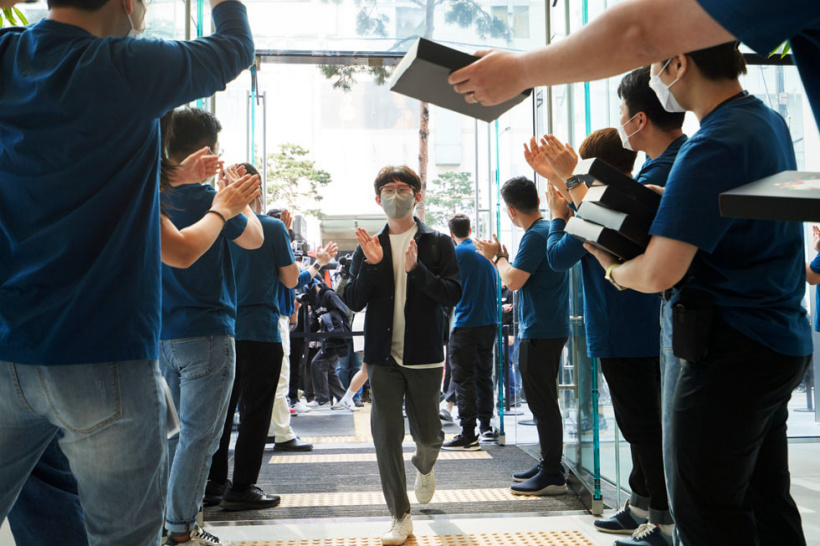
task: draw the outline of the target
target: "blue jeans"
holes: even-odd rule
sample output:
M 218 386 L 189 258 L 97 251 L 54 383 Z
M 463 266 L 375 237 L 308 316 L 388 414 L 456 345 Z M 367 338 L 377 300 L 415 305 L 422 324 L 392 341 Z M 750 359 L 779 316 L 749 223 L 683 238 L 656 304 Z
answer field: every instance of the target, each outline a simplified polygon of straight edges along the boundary
M 58 543 L 64 546 L 88 546 L 88 541 L 85 529 L 83 512 L 79 500 L 76 480 L 71 472 L 68 460 L 59 447 L 58 439 L 62 437 L 62 432 L 58 432 L 44 452 L 25 484 L 8 516 L 9 525 L 16 544 L 32 546 L 51 546 Z
M 663 452 L 664 468 L 670 513 L 674 519 L 673 493 L 671 476 L 674 471 L 670 464 L 673 446 L 671 436 L 672 404 L 682 365 L 682 361 L 673 354 L 672 341 L 672 306 L 669 301 L 662 300 L 660 307 L 660 349 L 661 399 L 662 445 Z
M 349 388 L 350 381 L 357 372 L 362 368 L 363 356 L 361 352 L 357 353 L 353 351 L 353 343 L 349 342 L 347 357 L 340 357 L 336 370 L 341 383 L 346 389 Z M 355 395 L 353 400 L 360 401 L 362 388 Z
M 6 517 L 29 475 L 58 432 L 62 433 L 59 444 L 70 464 L 79 486 L 89 544 L 93 546 L 114 544 L 155 545 L 160 542 L 161 523 L 167 485 L 166 406 L 157 361 L 137 361 L 59 366 L 20 365 L 0 360 L 0 520 Z
M 220 335 L 161 341 L 161 368 L 169 386 L 181 421 L 181 432 L 168 441 L 170 468 L 165 526 L 171 533 L 186 533 L 194 527 L 204 493 L 212 457 L 218 447 L 222 432 L 235 373 L 235 345 L 233 336 Z

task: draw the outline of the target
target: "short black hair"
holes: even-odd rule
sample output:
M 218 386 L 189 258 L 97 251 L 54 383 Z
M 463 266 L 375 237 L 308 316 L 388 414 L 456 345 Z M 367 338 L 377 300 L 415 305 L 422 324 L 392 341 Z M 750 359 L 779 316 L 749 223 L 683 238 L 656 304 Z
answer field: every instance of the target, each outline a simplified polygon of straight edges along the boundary
M 249 163 L 240 163 L 242 164 L 238 164 L 246 169 L 246 174 L 253 175 L 261 176 L 257 169 L 251 164 Z
M 623 147 L 621 140 L 616 129 L 612 128 L 606 128 L 594 132 L 587 136 L 579 148 L 579 155 L 582 159 L 597 158 L 601 159 L 616 168 L 624 174 L 630 175 L 634 167 L 634 163 L 637 156 L 637 152 L 628 150 Z
M 740 43 L 735 41 L 691 52 L 687 54 L 695 63 L 703 76 L 708 79 L 714 81 L 727 79 L 732 80 L 747 72 L 745 60 L 738 48 Z
M 521 176 L 510 179 L 505 182 L 500 191 L 503 198 L 506 204 L 523 213 L 528 214 L 538 211 L 539 200 L 536 187 L 534 182 L 525 177 Z
M 221 124 L 214 115 L 203 109 L 187 107 L 175 109 L 170 122 L 171 133 L 167 142 L 168 156 L 173 160 L 180 162 L 193 153 L 206 146 L 214 149 L 218 140 L 218 135 L 222 128 Z
M 374 182 L 375 195 L 379 195 L 381 187 L 387 184 L 398 181 L 410 185 L 413 189 L 415 193 L 420 193 L 422 184 L 419 176 L 411 169 L 405 165 L 400 166 L 386 166 L 380 170 Z
M 451 233 L 458 238 L 465 238 L 469 237 L 471 225 L 470 218 L 464 214 L 456 214 L 449 220 L 448 225 Z
M 685 117 L 685 113 L 675 113 L 667 112 L 660 103 L 654 91 L 649 87 L 650 73 L 650 67 L 646 66 L 632 71 L 621 80 L 617 90 L 618 97 L 624 100 L 630 119 L 642 111 L 650 121 L 661 130 L 670 131 L 681 128 Z
M 89 12 L 93 12 L 98 10 L 104 6 L 109 0 L 47 0 L 47 5 L 49 9 L 57 7 L 63 8 L 61 7 L 73 8 Z
M 270 208 L 266 213 L 266 215 L 274 218 L 279 219 L 281 218 L 282 209 L 278 208 Z

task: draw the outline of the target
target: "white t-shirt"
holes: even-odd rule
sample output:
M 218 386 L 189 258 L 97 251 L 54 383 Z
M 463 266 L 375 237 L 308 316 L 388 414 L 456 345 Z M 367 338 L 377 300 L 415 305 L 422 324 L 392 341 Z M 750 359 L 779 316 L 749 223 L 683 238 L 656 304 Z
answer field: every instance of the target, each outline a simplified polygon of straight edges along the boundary
M 430 364 L 403 366 L 403 359 L 405 328 L 405 309 L 407 290 L 407 273 L 405 269 L 405 253 L 409 247 L 410 242 L 418 231 L 418 225 L 414 224 L 410 229 L 403 233 L 395 235 L 389 234 L 392 256 L 392 263 L 395 289 L 391 349 L 391 354 L 399 366 L 417 369 L 439 368 L 443 366 L 444 362 Z

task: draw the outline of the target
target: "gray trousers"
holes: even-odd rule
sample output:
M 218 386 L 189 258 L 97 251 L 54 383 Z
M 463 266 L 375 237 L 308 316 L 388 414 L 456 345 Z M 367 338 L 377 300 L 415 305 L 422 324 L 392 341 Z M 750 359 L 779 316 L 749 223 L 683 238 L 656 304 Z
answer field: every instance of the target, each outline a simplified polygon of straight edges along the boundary
M 391 365 L 366 365 L 371 386 L 371 425 L 383 493 L 391 516 L 399 518 L 410 512 L 410 504 L 407 494 L 407 481 L 402 446 L 405 434 L 402 406 L 404 400 L 412 438 L 416 445 L 416 451 L 410 462 L 423 474 L 427 474 L 433 469 L 444 439 L 444 435 L 439 417 L 439 401 L 443 368 L 423 369 L 413 369 L 399 366 L 391 359 Z

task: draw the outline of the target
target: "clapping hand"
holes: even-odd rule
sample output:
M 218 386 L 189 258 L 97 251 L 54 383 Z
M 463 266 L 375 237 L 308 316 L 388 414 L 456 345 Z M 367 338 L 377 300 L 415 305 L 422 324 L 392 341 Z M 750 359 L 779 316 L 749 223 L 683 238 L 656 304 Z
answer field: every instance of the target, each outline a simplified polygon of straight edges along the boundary
M 411 239 L 407 250 L 405 253 L 405 269 L 408 274 L 418 266 L 418 248 L 415 240 Z
M 173 175 L 172 185 L 177 185 L 201 183 L 209 178 L 218 174 L 223 168 L 224 162 L 220 160 L 218 156 L 211 154 L 209 147 L 204 147 L 185 158 L 177 167 Z
M 536 140 L 535 137 L 531 137 L 530 144 L 524 143 L 524 157 L 530 167 L 541 176 L 549 180 L 556 178 L 556 174 L 552 167 L 549 163 L 545 154 L 542 153 Z
M 280 215 L 280 219 L 288 230 L 292 229 L 293 217 L 291 212 L 287 209 L 283 209 Z
M 578 162 L 578 156 L 574 149 L 568 144 L 564 145 L 553 135 L 545 135 L 541 140 L 539 148 L 540 152 L 544 155 L 558 178 L 565 181 L 572 176 Z
M 492 260 L 498 254 L 507 254 L 507 250 L 499 241 L 496 235 L 493 233 L 493 241 L 487 240 L 475 239 L 474 243 L 476 247 L 476 251 L 489 260 Z
M 320 267 L 324 267 L 337 255 L 338 251 L 338 245 L 334 242 L 328 242 L 323 249 L 322 246 L 316 250 L 316 260 Z
M 812 228 L 812 246 L 815 251 L 820 251 L 820 228 L 815 224 Z
M 361 228 L 356 228 L 356 236 L 359 244 L 362 250 L 367 263 L 374 265 L 380 263 L 383 258 L 383 249 L 380 244 L 378 237 L 376 236 L 371 237 L 365 229 Z
M 231 185 L 222 185 L 213 200 L 211 208 L 218 211 L 227 219 L 232 218 L 244 210 L 248 203 L 260 195 L 259 179 L 258 175 L 252 175 L 246 174 Z
M 549 210 L 553 219 L 559 218 L 566 221 L 572 216 L 572 212 L 569 208 L 567 202 L 554 185 L 553 183 L 549 183 L 546 195 Z

